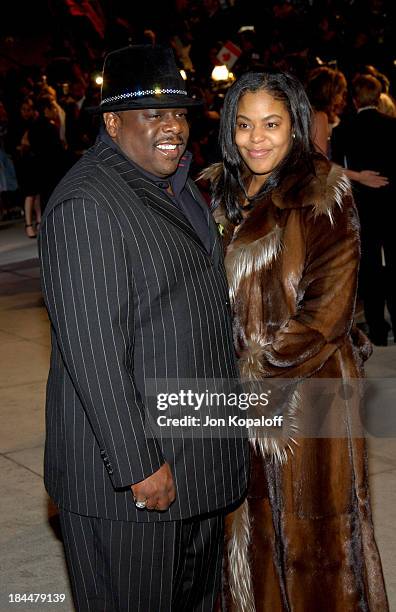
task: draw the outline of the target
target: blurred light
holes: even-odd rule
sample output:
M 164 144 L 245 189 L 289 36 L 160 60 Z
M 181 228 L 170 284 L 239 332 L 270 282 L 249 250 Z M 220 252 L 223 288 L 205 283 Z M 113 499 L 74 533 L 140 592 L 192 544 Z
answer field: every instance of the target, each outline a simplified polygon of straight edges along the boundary
M 181 69 L 180 72 L 180 74 L 183 79 L 183 80 L 187 80 L 187 75 L 185 71 L 186 70 Z
M 238 33 L 239 34 L 243 33 L 247 31 L 255 32 L 255 28 L 254 25 L 244 25 L 239 28 Z
M 211 78 L 215 81 L 227 81 L 229 77 L 229 72 L 227 66 L 224 65 L 214 66 L 212 73 L 211 74 Z
M 98 85 L 102 85 L 103 83 L 103 77 L 101 75 L 97 75 L 95 78 L 95 83 Z

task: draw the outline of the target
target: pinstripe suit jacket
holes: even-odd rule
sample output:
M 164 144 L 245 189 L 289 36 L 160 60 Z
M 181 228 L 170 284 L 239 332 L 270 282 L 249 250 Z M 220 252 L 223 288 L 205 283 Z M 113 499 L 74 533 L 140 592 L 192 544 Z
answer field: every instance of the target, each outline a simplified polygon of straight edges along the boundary
M 225 273 L 215 224 L 208 214 L 208 229 L 211 233 L 212 249 L 209 254 L 180 210 L 122 156 L 99 139 L 58 185 L 46 209 L 41 229 L 40 248 L 43 293 L 52 327 L 52 353 L 47 389 L 46 417 L 45 484 L 50 495 L 60 507 L 80 514 L 120 520 L 145 521 L 172 520 L 189 517 L 227 507 L 243 495 L 247 478 L 247 443 L 242 438 L 202 440 L 160 438 L 150 435 L 146 428 L 145 381 L 149 379 L 236 377 Z M 129 486 L 155 472 L 165 460 L 169 462 L 175 478 L 177 499 L 168 511 L 163 513 L 136 511 Z M 199 205 L 206 206 L 190 180 L 188 185 Z

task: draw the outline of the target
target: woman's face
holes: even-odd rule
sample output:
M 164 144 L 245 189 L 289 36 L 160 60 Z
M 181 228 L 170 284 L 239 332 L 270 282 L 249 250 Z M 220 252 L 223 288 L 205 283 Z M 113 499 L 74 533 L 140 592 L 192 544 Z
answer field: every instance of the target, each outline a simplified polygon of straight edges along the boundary
M 347 102 L 347 88 L 345 83 L 345 87 L 342 82 L 339 86 L 334 98 L 333 106 L 333 110 L 336 115 L 341 115 L 346 106 Z
M 52 121 L 56 121 L 58 117 L 57 109 L 54 103 L 52 103 L 50 107 L 45 108 L 44 113 L 45 117 L 49 120 Z
M 21 106 L 20 111 L 21 117 L 22 115 L 22 119 L 26 121 L 30 119 L 34 116 L 34 109 L 33 104 L 28 102 L 24 102 Z
M 247 92 L 240 98 L 238 106 L 235 133 L 235 143 L 243 160 L 251 172 L 255 174 L 264 175 L 271 173 L 285 157 L 289 151 L 292 140 L 290 115 L 284 103 L 263 90 L 255 92 Z

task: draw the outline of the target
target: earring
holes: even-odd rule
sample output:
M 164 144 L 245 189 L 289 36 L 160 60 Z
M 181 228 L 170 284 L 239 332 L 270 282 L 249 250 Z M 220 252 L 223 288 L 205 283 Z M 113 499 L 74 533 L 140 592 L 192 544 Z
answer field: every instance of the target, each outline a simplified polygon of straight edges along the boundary
M 292 138 L 295 139 L 296 138 L 296 134 L 294 133 L 292 133 Z

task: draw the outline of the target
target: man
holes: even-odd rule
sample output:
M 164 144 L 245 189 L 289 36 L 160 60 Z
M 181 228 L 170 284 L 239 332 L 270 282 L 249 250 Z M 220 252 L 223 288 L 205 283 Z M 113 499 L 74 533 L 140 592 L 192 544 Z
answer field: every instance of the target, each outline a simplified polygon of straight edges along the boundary
M 394 149 L 396 138 L 396 119 L 380 113 L 377 108 L 381 92 L 381 83 L 372 75 L 357 75 L 352 82 L 352 94 L 357 113 L 351 120 L 340 125 L 334 132 L 334 160 L 357 171 L 369 168 L 388 178 L 389 182 L 386 186 L 376 189 L 359 184 L 354 187 L 354 195 L 359 212 L 361 227 L 361 263 L 359 279 L 359 292 L 362 298 L 369 335 L 375 345 L 386 345 L 390 326 L 385 318 L 385 303 L 389 312 L 394 336 L 396 331 L 396 243 L 394 238 L 396 189 L 396 165 L 394 159 Z
M 52 328 L 52 352 L 47 397 L 47 430 L 45 464 L 45 485 L 60 509 L 60 517 L 75 604 L 79 611 L 212 611 L 219 584 L 224 509 L 244 495 L 247 476 L 247 448 L 245 439 L 191 439 L 188 435 L 160 436 L 152 429 L 145 396 L 146 383 L 151 380 L 232 378 L 236 376 L 225 276 L 217 229 L 200 194 L 187 176 L 191 156 L 185 152 L 188 137 L 187 108 L 198 103 L 188 96 L 170 49 L 139 45 L 112 52 L 105 60 L 101 106 L 105 128 L 95 144 L 58 185 L 45 212 L 40 238 L 43 290 Z

